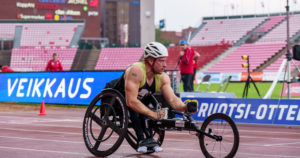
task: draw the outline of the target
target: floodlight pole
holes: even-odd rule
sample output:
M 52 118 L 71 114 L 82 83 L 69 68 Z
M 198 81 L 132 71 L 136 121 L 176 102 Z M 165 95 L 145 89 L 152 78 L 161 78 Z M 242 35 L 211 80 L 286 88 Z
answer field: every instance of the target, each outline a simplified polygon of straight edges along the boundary
M 287 37 L 286 44 L 287 52 L 286 56 L 287 60 L 287 70 L 286 70 L 288 74 L 286 75 L 288 75 L 287 80 L 288 78 L 287 85 L 288 83 L 287 88 L 288 98 L 290 98 L 290 87 L 291 79 L 290 74 L 291 76 L 290 65 L 290 61 L 292 60 L 292 56 L 290 52 L 290 37 L 289 32 L 290 34 L 289 27 L 289 0 L 287 0 L 286 11 L 287 27 Z

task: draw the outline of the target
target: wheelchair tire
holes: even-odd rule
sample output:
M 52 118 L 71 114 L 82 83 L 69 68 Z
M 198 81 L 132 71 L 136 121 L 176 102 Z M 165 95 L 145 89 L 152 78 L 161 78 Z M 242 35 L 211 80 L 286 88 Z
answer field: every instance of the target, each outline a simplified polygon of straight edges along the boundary
M 199 141 L 201 149 L 206 158 L 214 158 L 218 157 L 227 158 L 233 158 L 236 153 L 238 149 L 239 145 L 239 133 L 237 128 L 233 120 L 228 116 L 222 113 L 215 113 L 208 117 L 203 123 L 201 127 L 201 131 L 205 131 L 206 133 L 210 133 L 213 135 L 217 135 L 222 137 L 221 141 L 216 141 L 216 140 L 202 134 L 199 135 Z
M 128 114 L 125 100 L 122 94 L 116 90 L 112 89 L 104 89 L 94 98 L 87 109 L 84 117 L 83 126 L 83 136 L 85 144 L 88 150 L 94 155 L 100 157 L 105 157 L 115 152 L 119 147 L 122 143 L 126 134 L 128 122 Z

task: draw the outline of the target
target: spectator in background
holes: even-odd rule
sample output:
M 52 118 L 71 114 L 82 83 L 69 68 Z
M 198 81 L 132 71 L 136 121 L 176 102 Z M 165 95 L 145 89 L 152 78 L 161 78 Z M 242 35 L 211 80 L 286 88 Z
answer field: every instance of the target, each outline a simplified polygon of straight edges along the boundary
M 183 82 L 183 87 L 185 92 L 189 92 L 193 91 L 193 82 L 194 66 L 193 62 L 199 57 L 200 57 L 199 53 L 195 52 L 193 48 L 189 47 L 187 41 L 181 39 L 180 44 L 181 49 L 180 54 L 180 64 L 179 62 L 180 68 L 181 79 Z
M 10 66 L 4 65 L 5 66 L 0 65 L 0 72 L 14 72 L 14 70 L 9 67 Z
M 48 61 L 48 63 L 46 67 L 46 71 L 63 71 L 63 68 L 60 61 L 57 59 L 57 55 L 58 54 L 54 53 L 53 52 L 52 59 Z

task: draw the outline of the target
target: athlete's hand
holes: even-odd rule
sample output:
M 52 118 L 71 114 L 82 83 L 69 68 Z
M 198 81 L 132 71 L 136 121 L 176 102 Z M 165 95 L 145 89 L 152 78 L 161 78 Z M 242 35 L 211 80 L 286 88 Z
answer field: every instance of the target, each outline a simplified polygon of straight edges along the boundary
M 156 113 L 156 117 L 154 117 L 155 120 L 159 120 L 163 119 L 165 115 L 165 111 L 161 109 L 159 109 L 159 110 L 154 113 Z

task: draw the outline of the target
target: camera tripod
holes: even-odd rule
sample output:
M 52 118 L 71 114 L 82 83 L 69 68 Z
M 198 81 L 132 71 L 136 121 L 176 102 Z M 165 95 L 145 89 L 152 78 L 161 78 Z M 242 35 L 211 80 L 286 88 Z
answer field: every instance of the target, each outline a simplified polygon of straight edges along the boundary
M 243 92 L 243 98 L 247 97 L 245 98 L 247 98 L 248 94 L 248 91 L 250 87 L 250 83 L 251 81 L 254 86 L 260 98 L 261 98 L 260 92 L 259 91 L 255 83 L 255 82 L 251 76 L 250 72 L 250 68 L 249 57 L 248 55 L 247 60 L 248 72 L 248 76 L 246 82 Z

